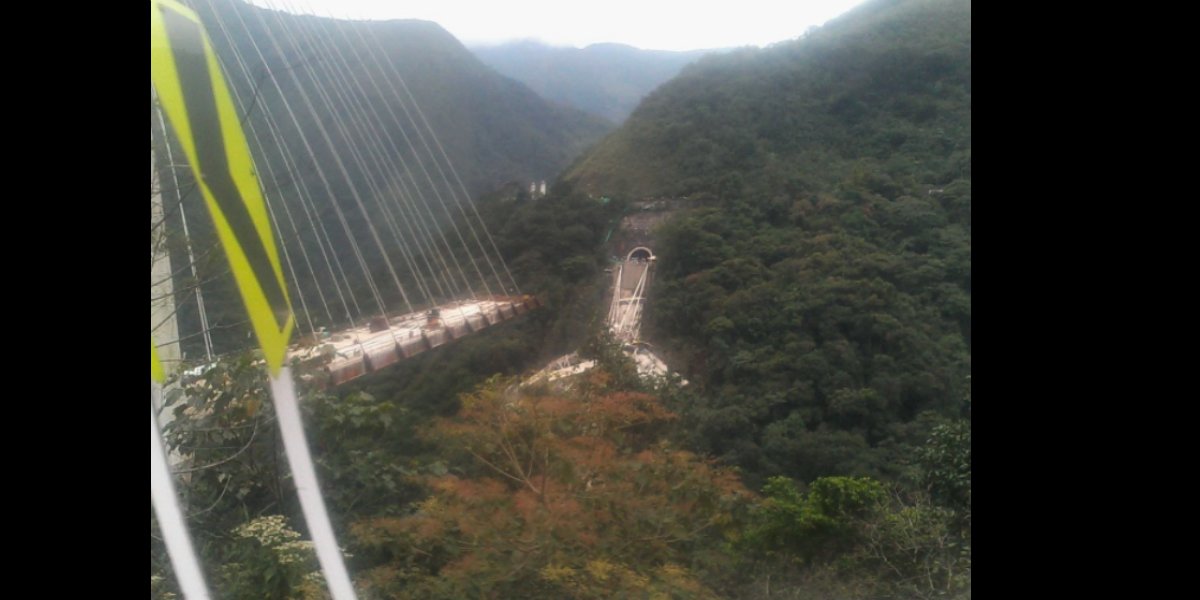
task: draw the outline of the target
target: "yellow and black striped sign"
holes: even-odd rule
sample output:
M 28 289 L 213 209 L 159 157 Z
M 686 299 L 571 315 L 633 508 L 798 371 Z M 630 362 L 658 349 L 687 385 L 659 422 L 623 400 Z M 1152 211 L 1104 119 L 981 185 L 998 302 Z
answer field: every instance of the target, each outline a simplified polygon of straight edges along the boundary
M 277 374 L 284 361 L 294 321 L 281 266 L 272 235 L 268 215 L 239 118 L 210 42 L 196 13 L 173 0 L 151 0 L 151 76 L 161 105 L 188 159 L 215 225 L 272 374 Z

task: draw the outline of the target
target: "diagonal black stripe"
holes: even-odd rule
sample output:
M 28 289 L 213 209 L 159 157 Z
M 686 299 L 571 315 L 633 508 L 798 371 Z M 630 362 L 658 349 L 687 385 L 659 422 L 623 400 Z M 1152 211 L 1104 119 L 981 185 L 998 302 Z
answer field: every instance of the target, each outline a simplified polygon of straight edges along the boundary
M 280 331 L 285 327 L 290 310 L 262 239 L 259 235 L 239 190 L 231 177 L 203 42 L 203 33 L 199 25 L 168 7 L 162 5 L 162 12 L 177 70 L 196 149 L 198 174 L 212 193 L 247 258 L 248 262 L 274 313 Z

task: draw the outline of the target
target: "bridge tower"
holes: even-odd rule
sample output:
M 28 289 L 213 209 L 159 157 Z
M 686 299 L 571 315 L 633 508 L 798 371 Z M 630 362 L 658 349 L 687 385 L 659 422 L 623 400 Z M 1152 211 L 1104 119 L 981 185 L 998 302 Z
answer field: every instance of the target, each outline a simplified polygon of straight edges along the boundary
M 158 349 L 160 359 L 169 376 L 180 365 L 181 354 L 174 296 L 174 290 L 160 182 L 156 168 L 156 161 L 152 140 L 151 155 L 151 332 Z

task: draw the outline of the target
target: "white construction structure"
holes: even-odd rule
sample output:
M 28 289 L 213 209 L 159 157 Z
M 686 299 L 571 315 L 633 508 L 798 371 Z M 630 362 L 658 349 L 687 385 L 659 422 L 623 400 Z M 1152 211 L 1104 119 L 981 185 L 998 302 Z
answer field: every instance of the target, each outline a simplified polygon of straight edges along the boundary
M 639 339 L 641 318 L 647 284 L 653 263 L 656 259 L 650 249 L 645 247 L 633 248 L 627 256 L 625 261 L 614 270 L 613 291 L 607 322 L 614 336 L 623 343 L 633 343 Z
M 608 325 L 614 336 L 622 345 L 624 351 L 635 361 L 639 375 L 664 377 L 670 372 L 665 363 L 653 353 L 648 343 L 640 340 L 640 328 L 648 286 L 656 259 L 651 248 L 640 246 L 630 251 L 623 262 L 614 270 L 613 292 L 608 319 Z
M 647 376 L 665 377 L 669 372 L 666 364 L 651 350 L 650 345 L 640 339 L 640 327 L 646 295 L 656 258 L 651 248 L 640 246 L 630 251 L 623 262 L 613 269 L 612 294 L 606 322 L 611 333 L 622 346 L 623 351 L 633 359 L 640 375 Z M 556 359 L 529 379 L 527 383 L 549 382 L 586 372 L 595 366 L 595 360 L 582 361 L 576 352 Z
M 388 319 L 378 318 L 366 326 L 343 330 L 319 340 L 308 340 L 303 344 L 293 345 L 289 351 L 288 362 L 294 359 L 322 364 L 328 376 L 327 385 L 338 385 L 509 319 L 541 306 L 536 297 L 526 295 L 518 297 L 494 297 L 490 299 L 463 301 L 442 305 L 425 312 L 411 313 Z

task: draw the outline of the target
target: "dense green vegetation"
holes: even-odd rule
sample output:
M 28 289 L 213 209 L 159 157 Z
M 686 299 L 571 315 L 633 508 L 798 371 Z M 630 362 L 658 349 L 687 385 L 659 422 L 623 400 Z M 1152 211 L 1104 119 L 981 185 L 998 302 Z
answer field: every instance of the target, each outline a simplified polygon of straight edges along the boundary
M 518 41 L 495 46 L 472 47 L 472 51 L 485 63 L 504 75 L 526 84 L 542 97 L 561 104 L 572 106 L 617 123 L 623 122 L 648 93 L 677 74 L 686 65 L 707 52 L 702 50 L 682 52 L 640 49 L 620 44 L 593 44 L 584 48 L 554 47 L 532 41 Z
M 671 350 L 674 363 L 696 386 L 684 412 L 694 447 L 743 467 L 756 480 L 776 474 L 807 480 L 833 474 L 899 477 L 903 469 L 899 457 L 940 419 L 957 415 L 967 390 L 971 348 L 970 6 L 964 1 L 920 0 L 905 2 L 871 2 L 795 42 L 706 58 L 649 97 L 625 126 L 579 162 L 568 179 L 592 193 L 686 196 L 695 208 L 660 232 L 658 278 L 647 311 L 646 336 Z
M 885 0 L 868 4 L 793 43 L 705 59 L 650 96 L 624 127 L 591 152 L 544 199 L 531 199 L 514 183 L 480 199 L 481 212 L 525 292 L 537 293 L 547 307 L 331 392 L 303 389 L 306 424 L 338 535 L 362 598 L 969 598 L 971 585 L 970 4 L 962 0 Z M 188 516 L 210 580 L 221 598 L 322 598 L 317 572 L 278 442 L 260 368 L 245 358 L 226 362 L 171 399 L 171 446 L 189 457 Z M 691 383 L 639 380 L 626 358 L 600 331 L 606 239 L 630 200 L 658 195 L 687 198 L 687 209 L 657 235 L 658 264 L 643 331 Z M 601 365 L 570 387 L 520 387 L 510 378 L 577 347 Z M 174 586 L 152 519 L 152 597 L 167 597 Z
M 761 193 L 767 202 L 784 202 L 784 213 L 798 196 L 829 190 L 857 175 L 878 194 L 894 199 L 927 183 L 937 187 L 970 177 L 970 3 L 927 0 L 916 2 L 869 2 L 797 40 L 761 49 L 747 49 L 709 55 L 686 67 L 680 76 L 649 94 L 624 126 L 591 151 L 566 175 L 586 192 L 638 196 L 685 196 L 736 192 L 750 199 Z
M 495 379 L 462 396 L 461 406 L 444 417 L 361 392 L 335 396 L 304 389 L 304 415 L 326 498 L 362 598 L 550 597 L 554 598 L 661 597 L 677 598 L 756 597 L 941 597 L 957 595 L 969 586 L 969 516 L 955 499 L 860 478 L 821 478 L 806 486 L 784 478 L 770 479 L 761 498 L 745 488 L 736 470 L 681 448 L 669 440 L 680 419 L 665 404 L 679 389 L 651 386 L 632 376 L 619 351 L 598 349 L 601 364 L 568 392 L 548 387 L 518 388 L 513 380 Z M 167 429 L 170 446 L 190 458 L 182 488 L 189 503 L 188 517 L 209 581 L 219 598 L 324 598 L 311 543 L 304 541 L 302 521 L 290 484 L 260 366 L 249 360 L 227 361 L 170 399 L 175 420 Z M 969 464 L 969 438 L 936 434 L 918 467 L 933 489 L 953 480 L 964 449 Z M 152 598 L 170 598 L 175 584 L 151 517 Z

